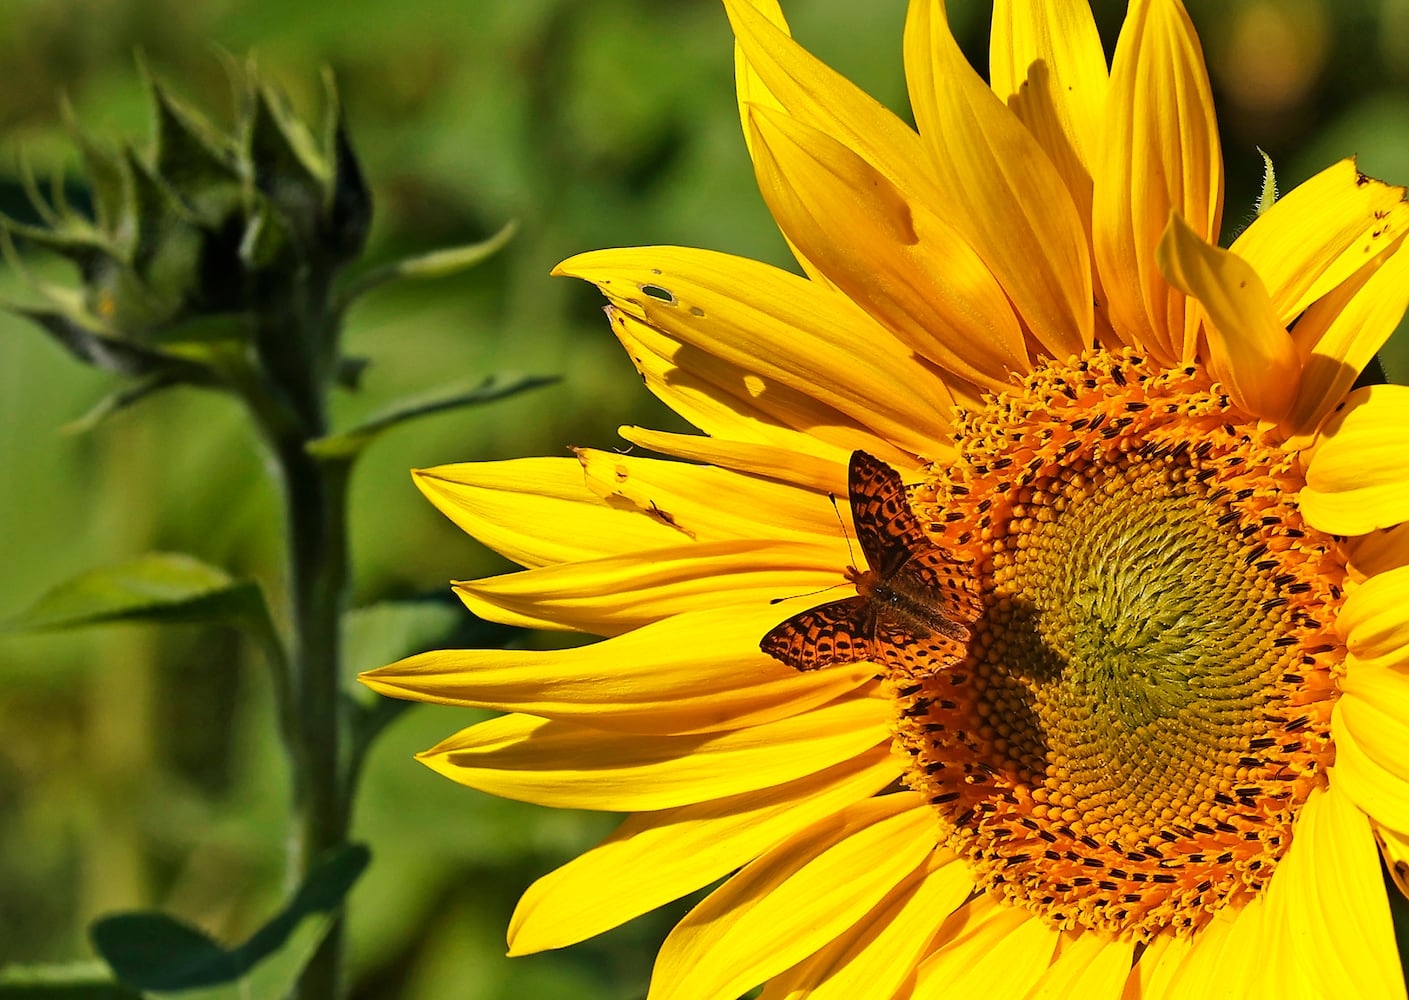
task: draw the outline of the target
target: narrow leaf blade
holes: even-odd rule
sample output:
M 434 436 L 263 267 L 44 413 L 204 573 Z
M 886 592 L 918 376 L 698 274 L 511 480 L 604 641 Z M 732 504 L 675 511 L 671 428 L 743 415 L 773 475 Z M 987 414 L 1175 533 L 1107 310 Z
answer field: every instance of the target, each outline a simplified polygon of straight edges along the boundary
M 307 447 L 310 453 L 321 459 L 349 461 L 383 432 L 400 424 L 428 415 L 494 401 L 557 382 L 559 376 L 513 375 L 492 376 L 473 388 L 404 402 L 350 430 L 313 441 Z
M 181 553 L 149 553 L 125 562 L 89 571 L 52 589 L 23 614 L 5 623 L 5 630 L 44 630 L 112 622 L 159 622 L 223 620 L 232 624 L 245 622 L 255 609 L 263 610 L 262 596 L 254 583 L 236 580 L 217 567 Z
M 372 289 L 389 282 L 405 278 L 418 279 L 431 279 L 449 276 L 477 265 L 497 253 L 511 240 L 518 230 L 518 221 L 511 220 L 492 236 L 477 243 L 434 251 L 393 262 L 364 273 L 345 288 L 338 298 L 340 309 L 345 309 L 351 302 Z

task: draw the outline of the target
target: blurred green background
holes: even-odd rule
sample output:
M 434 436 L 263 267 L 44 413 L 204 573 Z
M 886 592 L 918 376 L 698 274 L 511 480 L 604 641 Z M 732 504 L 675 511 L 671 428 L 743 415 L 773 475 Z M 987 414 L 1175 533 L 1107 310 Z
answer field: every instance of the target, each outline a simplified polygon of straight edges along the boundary
M 342 426 L 428 386 L 512 371 L 562 375 L 561 384 L 481 409 L 431 418 L 379 440 L 359 468 L 351 501 L 356 604 L 447 593 L 447 582 L 507 568 L 424 503 L 406 475 L 415 466 L 613 446 L 618 423 L 680 427 L 642 388 L 602 318 L 594 289 L 547 273 L 560 258 L 594 247 L 659 243 L 705 246 L 787 265 L 787 254 L 755 189 L 734 109 L 731 38 L 721 6 L 700 0 L 507 0 L 341 1 L 14 0 L 0 7 L 0 210 L 25 218 L 14 157 L 21 147 L 40 172 L 76 169 L 76 155 L 58 120 L 58 93 L 69 95 L 84 126 L 107 141 L 146 136 L 144 95 L 132 56 L 139 49 L 171 90 L 219 119 L 231 102 L 217 50 L 252 52 L 306 114 L 319 109 L 319 65 L 333 67 L 376 204 L 368 262 L 486 237 L 513 217 L 523 228 L 505 253 L 462 277 L 377 290 L 352 312 L 347 350 L 373 358 L 361 392 L 340 397 Z M 85 924 L 110 910 L 161 906 L 230 941 L 248 934 L 280 899 L 287 790 L 263 669 L 253 651 L 218 629 L 111 627 L 58 635 L 0 637 L 0 965 L 88 958 Z M 75 364 L 32 327 L 0 314 L 0 620 L 80 571 L 153 549 L 184 550 L 275 585 L 282 569 L 274 490 L 235 404 L 184 389 L 144 403 L 82 436 L 59 432 L 113 386 L 108 375 Z M 613 818 L 539 809 L 480 796 L 436 777 L 410 756 L 478 718 L 464 711 L 417 706 L 394 723 L 370 757 L 353 835 L 372 844 L 375 864 L 351 896 L 351 976 L 358 998 L 641 997 L 656 946 L 682 905 L 565 952 L 506 960 L 503 933 L 516 896 L 533 880 L 606 834 Z M 1369 175 L 1409 183 L 1409 0 L 1197 0 L 1190 5 L 1210 62 L 1228 166 L 1226 229 L 1232 234 L 1250 218 L 1263 167 L 1256 145 L 1273 155 L 1283 190 L 1351 152 Z M 903 1 L 793 0 L 784 4 L 801 41 L 900 113 L 907 114 L 899 52 Z M 989 5 L 952 0 L 955 31 L 982 70 Z M 406 653 L 371 623 L 352 670 Z M 1124 4 L 1096 4 L 1109 51 Z M 1399 337 L 1386 362 L 1397 381 L 1409 375 Z M 61 263 L 32 254 L 38 273 L 70 281 Z M 0 296 L 25 297 L 14 273 L 2 272 Z

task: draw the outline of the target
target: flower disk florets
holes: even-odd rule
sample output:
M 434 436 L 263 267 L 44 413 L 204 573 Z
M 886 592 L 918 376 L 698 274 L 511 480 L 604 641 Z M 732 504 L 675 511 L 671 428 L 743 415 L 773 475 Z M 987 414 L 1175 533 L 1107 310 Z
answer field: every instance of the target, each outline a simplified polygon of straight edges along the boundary
M 1167 926 L 1193 930 L 1222 905 L 1244 902 L 1263 887 L 1288 846 L 1297 813 L 1331 761 L 1330 717 L 1344 651 L 1332 628 L 1345 567 L 1331 539 L 1304 524 L 1294 500 L 1303 482 L 1295 456 L 1279 448 L 1195 364 L 1164 370 L 1131 351 L 1098 352 L 1043 367 L 962 420 L 956 433 L 959 461 L 939 468 L 913 502 L 936 541 L 973 572 L 972 640 L 963 659 L 929 672 L 892 670 L 900 705 L 898 743 L 910 757 L 908 782 L 935 803 L 950 847 L 971 860 L 979 884 L 1041 914 L 1057 926 L 1094 928 L 1144 938 Z

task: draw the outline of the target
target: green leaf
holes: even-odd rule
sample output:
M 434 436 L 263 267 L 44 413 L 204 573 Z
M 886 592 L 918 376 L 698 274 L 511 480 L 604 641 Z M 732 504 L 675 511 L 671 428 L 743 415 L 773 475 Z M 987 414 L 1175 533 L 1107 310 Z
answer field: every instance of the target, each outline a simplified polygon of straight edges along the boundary
M 233 954 L 200 930 L 159 911 L 123 913 L 101 918 L 90 927 L 90 935 L 95 949 L 109 964 L 120 980 L 139 989 L 174 990 L 203 986 L 237 979 L 243 973 L 236 963 Z
M 19 966 L 9 965 L 0 970 L 0 1000 L 141 1000 L 141 994 L 128 986 L 115 982 L 109 969 L 98 961 L 63 965 Z
M 176 379 L 161 374 L 145 377 L 131 385 L 120 388 L 104 396 L 84 414 L 61 427 L 60 432 L 66 435 L 76 435 L 90 432 L 109 417 L 162 390 L 179 383 Z
M 370 862 L 370 850 L 363 844 L 345 844 L 329 852 L 316 864 L 288 904 L 240 946 L 228 950 L 202 932 L 167 915 L 154 912 L 133 912 L 101 918 L 89 928 L 94 947 L 122 981 L 140 989 L 159 991 L 195 989 L 227 983 L 244 976 L 283 947 L 305 919 L 317 915 L 329 919 Z
M 374 269 L 353 280 L 337 297 L 339 310 L 345 310 L 350 303 L 370 290 L 388 282 L 405 278 L 420 279 L 431 279 L 449 276 L 479 264 L 499 251 L 513 238 L 518 228 L 517 221 L 511 220 L 495 234 L 483 241 L 459 247 L 443 249 L 403 259 Z
M 236 580 L 220 569 L 188 555 L 176 553 L 150 553 L 116 565 L 91 570 L 50 590 L 22 615 L 4 624 L 5 630 L 44 630 L 114 622 L 208 622 L 213 620 L 248 626 L 268 617 L 261 591 L 255 582 Z
M 498 400 L 529 390 L 558 382 L 559 376 L 508 375 L 492 376 L 473 388 L 425 399 L 404 401 L 378 416 L 348 431 L 314 440 L 306 446 L 309 453 L 321 459 L 337 461 L 351 461 L 373 440 L 384 431 L 403 423 L 427 415 Z
M 0 303 L 0 308 L 22 317 L 37 325 L 74 357 L 88 364 L 126 376 L 164 376 L 176 381 L 204 384 L 211 381 L 211 374 L 202 366 L 90 328 L 63 311 L 25 307 L 10 303 Z

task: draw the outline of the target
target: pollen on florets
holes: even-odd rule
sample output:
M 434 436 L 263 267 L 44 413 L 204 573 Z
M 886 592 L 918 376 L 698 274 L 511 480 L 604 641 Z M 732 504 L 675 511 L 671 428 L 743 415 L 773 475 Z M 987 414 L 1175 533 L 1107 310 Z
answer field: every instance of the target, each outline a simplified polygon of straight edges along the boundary
M 898 710 L 897 745 L 909 756 L 908 782 L 934 802 L 948 845 L 971 861 L 979 885 L 1064 927 L 1088 927 L 1144 939 L 1162 928 L 1194 929 L 1219 907 L 1243 903 L 1263 887 L 1288 846 L 1297 814 L 1332 758 L 1330 715 L 1344 650 L 1333 629 L 1345 564 L 1332 540 L 1304 524 L 1295 501 L 1303 482 L 1296 454 L 1283 450 L 1196 365 L 1164 369 L 1129 350 L 1093 353 L 1039 368 L 1019 386 L 962 417 L 956 430 L 959 461 L 937 469 L 911 502 L 931 534 L 977 581 L 971 641 L 962 660 L 933 666 L 891 665 Z

